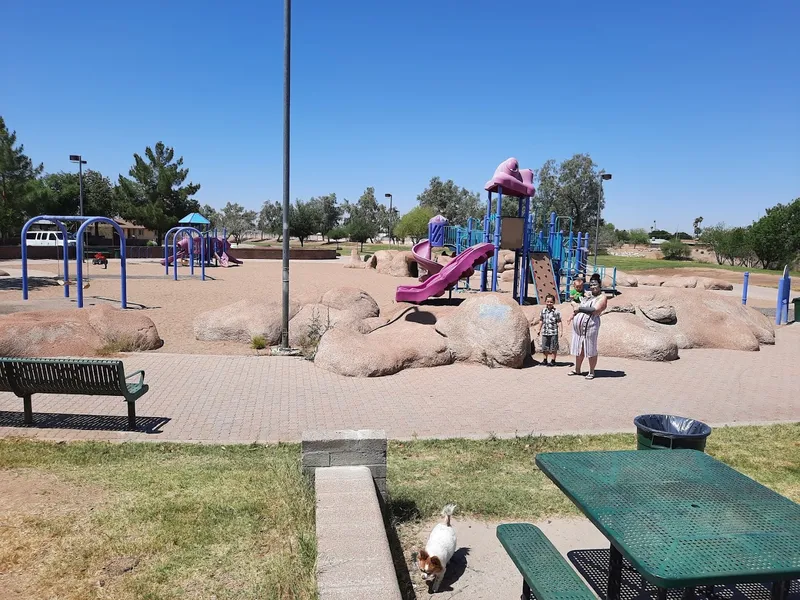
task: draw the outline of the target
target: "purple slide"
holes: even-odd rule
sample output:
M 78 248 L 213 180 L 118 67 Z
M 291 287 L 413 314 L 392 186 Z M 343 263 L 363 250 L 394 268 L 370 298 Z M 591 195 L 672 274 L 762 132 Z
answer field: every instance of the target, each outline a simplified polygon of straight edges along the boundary
M 425 281 L 431 276 L 441 271 L 444 265 L 435 261 L 431 260 L 431 248 L 430 241 L 426 239 L 421 241 L 412 247 L 412 254 L 419 267 L 423 268 L 428 274 L 424 276 L 420 276 L 420 281 Z
M 454 286 L 460 279 L 471 275 L 475 266 L 481 264 L 494 254 L 494 247 L 492 243 L 482 243 L 471 247 L 455 257 L 452 261 L 442 267 L 439 272 L 431 276 L 422 284 L 415 286 L 397 286 L 396 297 L 396 302 L 421 302 L 429 298 L 441 296 L 445 291 Z
M 229 266 L 229 263 L 242 264 L 242 261 L 230 254 L 230 242 L 221 238 L 211 238 L 212 252 L 212 257 L 205 257 L 209 260 L 216 255 L 220 263 L 224 267 Z M 177 258 L 180 260 L 189 258 L 189 237 L 181 238 L 177 243 Z M 200 242 L 200 238 L 194 236 L 192 239 L 194 256 L 199 260 L 201 255 Z M 170 265 L 174 262 L 175 257 L 169 255 L 168 260 Z M 161 259 L 161 264 L 164 265 L 164 259 Z

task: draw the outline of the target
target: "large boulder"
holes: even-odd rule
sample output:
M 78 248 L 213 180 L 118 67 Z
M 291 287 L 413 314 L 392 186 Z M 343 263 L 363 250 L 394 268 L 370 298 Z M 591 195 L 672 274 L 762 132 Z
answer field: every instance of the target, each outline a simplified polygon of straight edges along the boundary
M 371 331 L 371 327 L 365 323 L 365 319 L 357 314 L 350 311 L 336 309 L 324 304 L 306 304 L 291 319 L 289 323 L 289 345 L 296 347 L 303 347 L 318 339 L 331 328 L 347 329 L 364 333 Z
M 81 309 L 19 312 L 0 316 L 0 355 L 26 357 L 75 356 L 92 356 L 122 351 L 144 351 L 160 348 L 163 344 L 151 319 L 138 311 L 127 311 L 104 305 L 96 305 Z
M 663 285 L 666 278 L 660 276 L 654 275 L 641 275 L 637 277 L 638 286 L 652 286 L 659 287 Z
M 408 368 L 431 367 L 453 363 L 453 357 L 444 338 L 437 334 L 433 327 L 409 323 L 388 326 L 368 335 L 336 326 L 325 333 L 319 343 L 314 360 L 316 366 L 342 375 L 356 377 L 373 377 L 390 375 Z
M 244 343 L 250 343 L 253 337 L 259 336 L 263 337 L 268 345 L 279 344 L 281 337 L 281 326 L 282 312 L 280 304 L 256 302 L 252 300 L 244 299 L 232 304 L 200 313 L 194 320 L 193 326 L 195 338 L 202 341 L 236 341 Z M 291 303 L 289 317 L 292 318 L 299 310 L 299 304 Z
M 369 263 L 362 260 L 356 247 L 354 246 L 351 250 L 350 258 L 348 262 L 345 263 L 344 268 L 348 268 L 363 269 L 368 267 Z
M 647 328 L 672 336 L 679 348 L 713 348 L 758 351 L 760 344 L 774 344 L 774 330 L 768 318 L 751 307 L 743 306 L 738 299 L 699 289 L 689 289 L 662 287 L 658 288 L 640 288 L 628 289 L 617 297 L 609 301 L 609 306 L 620 304 L 632 304 L 642 316 L 660 306 L 674 306 L 676 318 L 673 324 L 658 323 L 649 319 L 642 321 Z
M 373 268 L 379 273 L 397 277 L 416 277 L 418 273 L 418 269 L 416 261 L 410 251 L 388 250 L 380 250 L 375 253 L 370 261 L 369 266 Z
M 482 363 L 491 367 L 500 366 L 516 368 L 522 367 L 526 359 L 530 355 L 531 343 L 529 322 L 524 311 L 509 296 L 487 293 L 473 296 L 464 301 L 455 312 L 439 320 L 435 326 L 436 330 L 447 338 L 447 344 L 456 360 Z
M 675 307 L 669 304 L 662 302 L 652 301 L 654 302 L 645 302 L 639 305 L 639 309 L 645 317 L 655 322 L 665 324 L 674 324 L 678 321 Z M 619 311 L 622 312 L 629 312 L 627 311 Z
M 515 262 L 515 252 L 512 250 L 504 249 L 499 251 L 498 256 L 498 275 L 509 271 L 513 271 L 513 267 Z
M 619 287 L 638 287 L 639 282 L 637 277 L 621 271 L 617 270 L 616 275 L 616 285 Z M 613 270 L 611 270 L 611 276 L 613 279 Z
M 709 290 L 714 290 L 733 291 L 733 284 L 724 280 L 706 277 L 697 277 L 697 287 Z
M 372 297 L 366 291 L 351 287 L 342 287 L 329 290 L 324 293 L 321 299 L 321 303 L 331 308 L 343 311 L 348 311 L 363 319 L 379 316 L 380 312 L 378 305 Z
M 698 278 L 695 276 L 681 277 L 683 276 L 675 276 L 673 277 L 665 278 L 662 287 L 689 288 L 696 288 L 698 283 Z
M 598 349 L 600 356 L 605 356 L 653 361 L 669 361 L 678 359 L 678 346 L 674 339 L 668 334 L 648 329 L 635 314 L 624 313 L 613 313 L 604 315 L 601 319 L 601 326 L 598 338 Z

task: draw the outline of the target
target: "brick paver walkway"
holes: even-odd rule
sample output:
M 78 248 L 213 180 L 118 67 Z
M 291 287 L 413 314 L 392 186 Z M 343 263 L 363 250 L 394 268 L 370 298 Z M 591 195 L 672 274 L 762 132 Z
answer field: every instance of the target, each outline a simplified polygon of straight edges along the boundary
M 779 329 L 777 345 L 756 353 L 714 350 L 682 351 L 680 360 L 670 363 L 652 363 L 603 357 L 595 381 L 567 377 L 567 368 L 490 369 L 472 364 L 404 371 L 392 377 L 356 380 L 331 374 L 297 358 L 137 354 L 125 359 L 127 370 L 146 369 L 150 392 L 137 403 L 137 410 L 150 432 L 125 432 L 125 405 L 118 399 L 76 396 L 34 396 L 33 408 L 40 427 L 21 427 L 22 402 L 9 393 L 0 393 L 0 437 L 19 436 L 64 440 L 75 439 L 193 441 L 222 443 L 296 441 L 306 429 L 384 428 L 391 438 L 476 436 L 631 430 L 634 415 L 650 412 L 668 412 L 700 418 L 711 424 L 800 421 L 800 325 Z M 166 422 L 152 429 L 157 417 Z

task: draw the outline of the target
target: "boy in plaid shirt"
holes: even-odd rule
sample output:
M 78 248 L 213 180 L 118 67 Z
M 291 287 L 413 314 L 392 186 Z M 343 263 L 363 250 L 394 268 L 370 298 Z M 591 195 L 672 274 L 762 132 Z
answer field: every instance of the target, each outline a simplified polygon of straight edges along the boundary
M 551 294 L 547 294 L 545 301 L 545 307 L 541 312 L 537 335 L 542 334 L 541 343 L 545 366 L 555 366 L 555 360 L 558 352 L 561 323 L 561 315 L 559 310 L 555 308 L 555 297 Z M 552 356 L 551 362 L 548 362 L 548 356 Z

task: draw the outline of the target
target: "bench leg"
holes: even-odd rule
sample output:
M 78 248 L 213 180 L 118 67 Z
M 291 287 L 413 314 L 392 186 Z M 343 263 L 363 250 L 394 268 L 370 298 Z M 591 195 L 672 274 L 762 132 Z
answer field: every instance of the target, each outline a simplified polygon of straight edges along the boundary
M 523 588 L 522 593 L 521 600 L 531 600 L 532 596 L 530 587 L 529 586 L 525 580 L 523 580 Z
M 32 407 L 32 395 L 27 395 L 23 397 L 24 416 L 23 420 L 24 424 L 29 425 L 33 424 Z
M 133 402 L 128 402 L 128 429 L 132 431 L 136 430 L 136 424 L 135 403 Z
M 619 600 L 620 596 L 621 587 L 622 565 L 623 561 L 622 556 L 618 549 L 612 544 L 610 547 L 610 555 L 609 570 L 607 590 L 607 596 L 608 600 Z
M 667 589 L 665 588 L 657 588 L 657 599 L 660 600 L 667 600 Z

